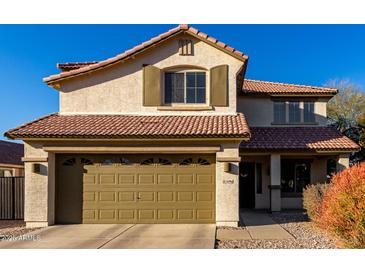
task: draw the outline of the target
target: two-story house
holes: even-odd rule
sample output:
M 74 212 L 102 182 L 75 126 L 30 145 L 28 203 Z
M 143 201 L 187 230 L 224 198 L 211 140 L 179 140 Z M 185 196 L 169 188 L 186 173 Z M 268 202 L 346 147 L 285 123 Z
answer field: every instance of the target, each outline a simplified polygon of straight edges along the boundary
M 329 174 L 347 167 L 349 154 L 358 149 L 357 145 L 334 129 L 326 126 L 326 103 L 337 93 L 336 89 L 276 83 L 245 79 L 248 57 L 239 51 L 187 25 L 181 25 L 119 55 L 103 61 L 57 64 L 62 72 L 44 79 L 45 83 L 59 92 L 60 108 L 58 113 L 51 114 L 8 131 L 5 135 L 12 139 L 20 139 L 25 141 L 25 220 L 28 226 L 47 226 L 56 223 L 211 223 L 234 226 L 239 222 L 239 208 L 256 208 L 279 211 L 283 208 L 301 208 L 303 188 L 310 183 L 326 181 Z

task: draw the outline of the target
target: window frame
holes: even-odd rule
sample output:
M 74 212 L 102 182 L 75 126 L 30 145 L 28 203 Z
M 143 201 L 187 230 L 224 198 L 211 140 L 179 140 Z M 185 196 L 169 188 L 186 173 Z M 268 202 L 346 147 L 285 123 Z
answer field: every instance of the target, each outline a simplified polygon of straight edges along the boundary
M 316 120 L 315 115 L 315 102 L 313 101 L 304 101 L 303 104 L 303 123 L 315 123 Z M 306 105 L 311 105 L 313 106 L 308 109 L 313 111 L 308 113 L 310 114 L 312 119 L 308 120 L 306 120 Z
M 273 104 L 272 109 L 272 120 L 271 124 L 274 125 L 318 125 L 315 112 L 316 108 L 316 99 L 297 98 L 299 99 L 282 98 L 284 99 L 274 98 L 276 99 L 271 99 Z M 285 118 L 284 121 L 278 121 L 276 118 L 276 104 L 284 104 L 284 114 Z M 297 121 L 291 120 L 291 103 L 298 103 L 299 112 L 298 115 L 299 120 Z M 312 116 L 312 120 L 306 120 L 305 106 L 308 104 L 312 104 L 312 109 L 313 111 Z
M 279 124 L 284 124 L 288 122 L 286 122 L 287 110 L 286 101 L 274 101 L 273 104 L 273 119 L 274 123 Z M 284 109 L 284 115 L 283 120 L 280 120 L 280 121 L 276 119 L 276 107 L 274 107 L 280 105 L 278 104 L 283 105 Z
M 162 97 L 163 105 L 168 106 L 207 106 L 208 102 L 209 102 L 208 93 L 208 74 L 206 70 L 202 69 L 177 69 L 175 70 L 168 70 L 164 71 L 163 76 L 163 95 Z M 203 103 L 195 103 L 187 102 L 187 73 L 204 73 L 205 75 L 205 95 L 204 99 L 205 99 Z M 166 74 L 168 74 L 169 73 L 180 73 L 184 74 L 184 102 L 166 102 Z M 195 90 L 196 89 L 200 87 L 195 86 Z
M 304 188 L 308 185 L 311 184 L 312 168 L 312 161 L 309 159 L 281 159 L 281 172 L 280 185 L 282 190 L 281 192 L 281 196 L 284 197 L 302 197 Z M 308 168 L 308 175 L 306 184 L 303 187 L 302 192 L 298 191 L 298 188 L 301 186 L 298 184 L 297 167 L 301 166 L 304 165 Z M 291 173 L 292 177 L 293 178 L 288 178 L 292 181 L 293 185 L 293 191 L 284 191 L 283 183 L 284 179 L 283 177 L 284 173 L 284 169 L 286 173 L 285 176 Z
M 301 106 L 301 101 L 288 101 L 288 123 L 291 124 L 295 124 L 302 123 L 301 115 L 301 111 L 300 104 Z M 294 118 L 299 118 L 296 120 L 294 120 Z M 294 112 L 297 111 L 297 113 Z M 294 107 L 295 106 L 297 107 Z

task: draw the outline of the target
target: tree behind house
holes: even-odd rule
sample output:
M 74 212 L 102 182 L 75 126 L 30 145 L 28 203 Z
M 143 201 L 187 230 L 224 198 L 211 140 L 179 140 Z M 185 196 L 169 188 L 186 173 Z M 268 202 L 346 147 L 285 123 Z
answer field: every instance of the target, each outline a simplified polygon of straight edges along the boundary
M 345 135 L 353 140 L 361 146 L 361 151 L 352 154 L 350 158 L 351 164 L 365 160 L 365 94 L 362 89 L 355 84 L 347 80 L 338 81 L 334 80 L 327 83 L 326 86 L 339 89 L 339 93 L 330 100 L 327 106 L 327 113 L 330 125 L 334 126 Z

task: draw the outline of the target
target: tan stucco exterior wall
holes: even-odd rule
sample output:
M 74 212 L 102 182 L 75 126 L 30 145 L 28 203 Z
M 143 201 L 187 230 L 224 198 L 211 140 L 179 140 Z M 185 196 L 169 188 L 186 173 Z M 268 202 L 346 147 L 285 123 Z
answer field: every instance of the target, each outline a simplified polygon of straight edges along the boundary
M 259 127 L 278 126 L 272 124 L 274 120 L 273 112 L 274 114 L 273 106 L 273 102 L 271 98 L 267 97 L 259 97 L 239 96 L 237 103 L 237 112 L 243 112 L 250 126 Z M 315 119 L 318 126 L 325 126 L 327 122 L 327 114 L 326 109 L 328 98 L 317 98 L 314 104 Z M 307 126 L 313 126 L 312 124 Z
M 64 114 L 87 113 L 98 113 L 151 114 L 166 115 L 177 114 L 192 114 L 196 115 L 210 113 L 236 113 L 236 75 L 243 64 L 243 62 L 206 43 L 194 38 L 187 36 L 194 41 L 194 56 L 180 56 L 178 50 L 178 37 L 168 41 L 153 49 L 151 49 L 131 60 L 127 61 L 123 64 L 120 63 L 102 70 L 61 82 L 60 103 L 60 112 Z M 145 64 L 153 65 L 163 70 L 168 70 L 174 67 L 179 66 L 186 67 L 191 66 L 203 68 L 207 70 L 207 102 L 209 102 L 209 69 L 216 66 L 225 64 L 229 65 L 229 107 L 217 107 L 213 110 L 195 111 L 160 111 L 155 107 L 147 107 L 143 106 L 143 73 L 142 69 Z M 163 78 L 160 83 L 164 83 Z
M 239 150 L 239 143 L 231 143 L 222 145 L 222 150 L 216 153 L 217 158 L 216 167 L 216 224 L 224 226 L 237 226 L 239 221 Z M 223 159 L 225 158 L 237 158 L 237 161 L 233 161 L 225 162 Z M 230 165 L 230 171 L 224 171 L 224 166 L 226 163 Z M 222 158 L 222 161 L 218 160 Z
M 31 159 L 35 159 L 35 161 L 29 161 L 25 162 L 25 214 L 24 219 L 26 223 L 27 227 L 42 227 L 54 224 L 54 155 L 51 155 L 43 150 L 42 145 L 34 143 L 30 143 L 24 142 L 25 152 L 25 158 Z M 40 173 L 33 172 L 32 168 L 33 164 L 40 164 Z

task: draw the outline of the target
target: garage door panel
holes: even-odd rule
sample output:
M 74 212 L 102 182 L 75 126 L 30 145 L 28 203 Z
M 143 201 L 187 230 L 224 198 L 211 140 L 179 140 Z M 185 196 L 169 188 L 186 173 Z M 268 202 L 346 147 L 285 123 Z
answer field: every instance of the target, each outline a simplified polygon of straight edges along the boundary
M 177 183 L 180 184 L 194 184 L 194 175 L 192 174 L 178 174 L 176 175 L 177 177 Z
M 174 178 L 174 174 L 157 174 L 157 184 L 172 185 L 175 183 L 174 180 L 175 182 Z
M 118 184 L 127 185 L 134 185 L 136 182 L 135 178 L 135 174 L 118 174 Z
M 212 174 L 197 174 L 196 178 L 197 176 L 196 182 L 198 185 L 207 184 L 214 184 L 214 179 L 212 178 Z
M 155 176 L 152 172 L 151 174 L 138 174 L 138 177 L 137 184 L 143 185 L 144 184 L 154 184 L 155 182 Z
M 70 158 L 75 159 L 74 163 L 79 164 L 78 172 L 81 179 L 82 203 L 82 214 L 80 214 L 83 223 L 211 223 L 215 222 L 215 160 L 213 156 L 206 155 L 207 161 L 198 160 L 199 156 L 189 155 L 164 155 L 160 156 L 142 155 L 89 155 L 71 156 L 64 155 L 57 165 L 62 165 L 65 159 Z M 57 180 L 61 182 L 67 180 L 68 176 L 58 175 Z M 89 159 L 86 165 L 80 165 L 82 157 Z M 127 164 L 117 163 L 120 158 L 128 159 Z M 146 164 L 141 164 L 144 160 Z
M 162 192 L 157 192 L 157 198 L 158 196 L 157 201 L 160 202 L 171 202 L 175 201 L 174 195 L 175 196 L 173 191 L 160 191 Z
M 121 202 L 133 202 L 137 199 L 134 198 L 136 197 L 135 192 L 131 191 L 127 191 L 125 192 L 119 192 L 119 197 L 118 201 Z
M 141 209 L 143 210 L 138 210 L 139 218 L 141 220 L 154 221 L 155 219 L 155 210 L 153 209 Z
M 119 210 L 119 220 L 127 222 L 131 222 L 133 223 L 136 219 L 136 210 L 133 209 L 129 210 L 123 209 L 125 210 Z
M 111 192 L 101 191 L 103 192 L 99 192 L 99 201 L 104 202 L 116 202 L 116 198 L 117 194 L 115 192 Z
M 177 210 L 177 218 L 180 220 L 189 221 L 193 221 L 194 219 L 194 210 L 190 209 L 179 209 L 181 210 Z
M 92 174 L 85 174 L 84 177 L 83 181 L 85 185 L 86 183 L 86 185 L 93 184 L 91 185 L 96 184 L 96 175 Z
M 117 220 L 116 215 L 116 210 L 112 209 L 101 209 L 103 210 L 99 210 L 99 219 L 101 222 L 104 221 L 115 221 Z
M 96 193 L 94 192 L 84 192 L 83 195 L 83 200 L 86 201 L 91 202 L 95 202 L 96 200 Z

